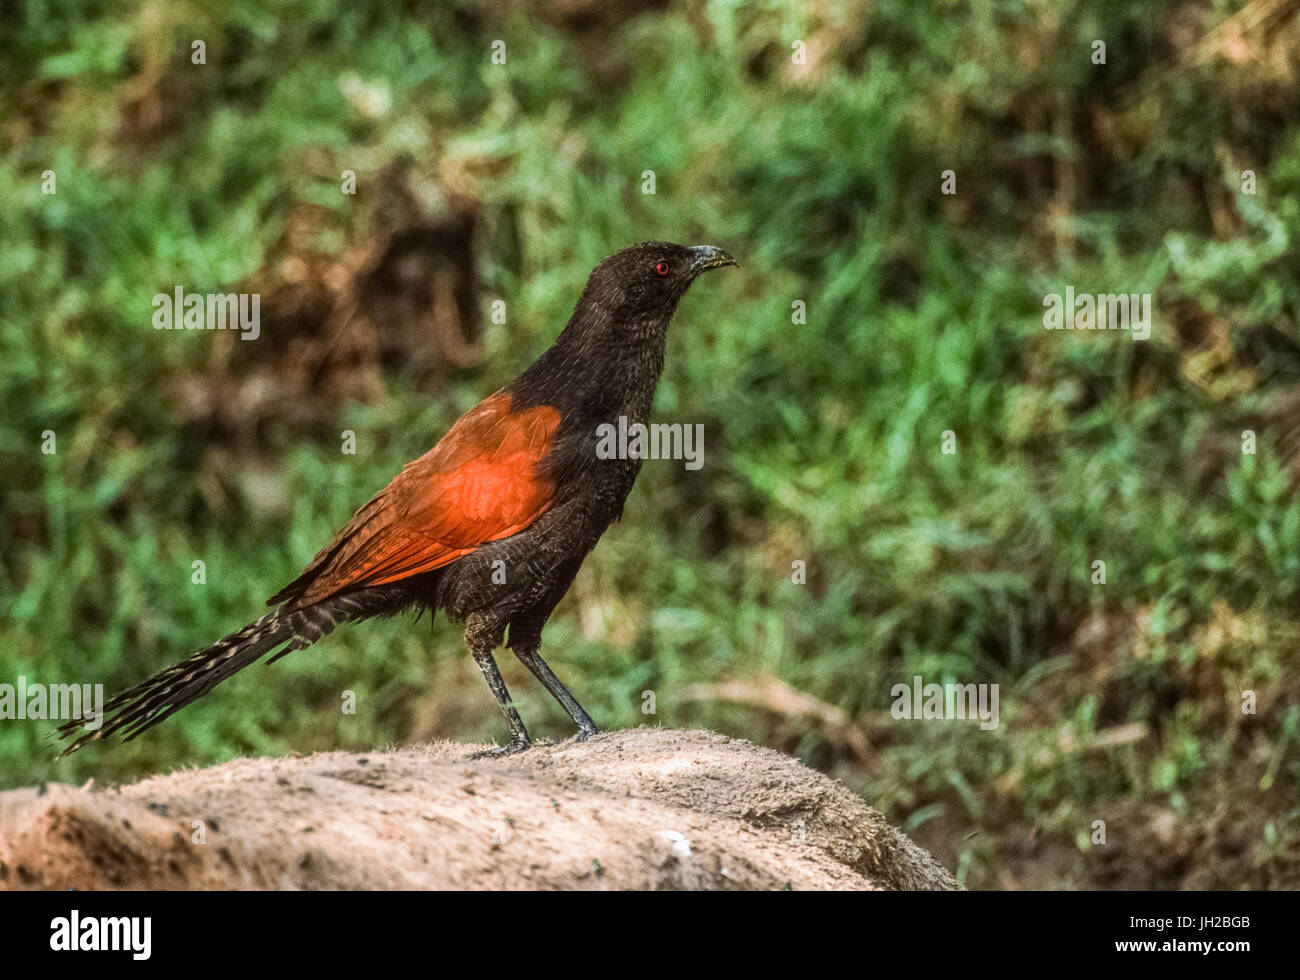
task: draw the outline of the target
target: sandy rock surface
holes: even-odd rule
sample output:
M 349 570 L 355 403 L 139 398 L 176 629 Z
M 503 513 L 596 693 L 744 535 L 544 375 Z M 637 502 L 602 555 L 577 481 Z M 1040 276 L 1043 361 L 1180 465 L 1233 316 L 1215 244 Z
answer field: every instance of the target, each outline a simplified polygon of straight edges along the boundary
M 505 758 L 469 760 L 477 746 L 443 742 L 363 754 L 332 752 L 303 757 L 240 759 L 205 770 L 180 771 L 111 790 L 58 785 L 0 793 L 0 889 L 785 889 L 953 889 L 956 883 L 935 860 L 844 787 L 787 756 L 709 732 L 642 728 L 605 734 L 589 741 L 545 746 Z

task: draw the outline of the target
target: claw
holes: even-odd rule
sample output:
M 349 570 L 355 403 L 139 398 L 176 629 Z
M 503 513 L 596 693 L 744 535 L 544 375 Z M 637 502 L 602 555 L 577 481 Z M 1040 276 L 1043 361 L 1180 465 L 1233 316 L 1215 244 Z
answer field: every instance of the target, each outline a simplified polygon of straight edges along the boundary
M 470 754 L 467 758 L 469 761 L 510 756 L 526 750 L 531 747 L 531 742 L 524 739 L 517 739 L 506 745 Z
M 600 734 L 599 729 L 593 728 L 589 730 L 585 729 L 581 729 L 569 737 L 553 744 L 556 746 L 561 746 L 571 743 L 584 742 Z

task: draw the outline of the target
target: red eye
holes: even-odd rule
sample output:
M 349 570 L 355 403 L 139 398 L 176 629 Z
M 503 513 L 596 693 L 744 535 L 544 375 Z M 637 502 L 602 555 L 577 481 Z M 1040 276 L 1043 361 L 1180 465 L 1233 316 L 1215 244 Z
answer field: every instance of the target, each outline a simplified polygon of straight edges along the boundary
M 655 270 L 658 275 L 663 276 L 667 274 L 669 270 L 669 266 L 667 262 L 661 261 L 655 265 Z

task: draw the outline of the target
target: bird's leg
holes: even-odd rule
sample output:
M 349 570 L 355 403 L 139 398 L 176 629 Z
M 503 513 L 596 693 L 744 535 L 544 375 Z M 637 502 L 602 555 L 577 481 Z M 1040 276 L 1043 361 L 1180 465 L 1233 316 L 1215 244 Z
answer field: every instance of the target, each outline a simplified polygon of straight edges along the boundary
M 493 657 L 491 647 L 473 646 L 471 651 L 496 701 L 506 717 L 511 733 L 511 741 L 508 745 L 473 754 L 470 759 L 509 755 L 527 749 L 531 743 L 526 729 L 513 703 Z
M 572 738 L 580 742 L 600 732 L 590 717 L 564 685 L 540 656 L 537 642 L 511 648 L 517 657 L 534 675 L 567 712 L 579 730 Z

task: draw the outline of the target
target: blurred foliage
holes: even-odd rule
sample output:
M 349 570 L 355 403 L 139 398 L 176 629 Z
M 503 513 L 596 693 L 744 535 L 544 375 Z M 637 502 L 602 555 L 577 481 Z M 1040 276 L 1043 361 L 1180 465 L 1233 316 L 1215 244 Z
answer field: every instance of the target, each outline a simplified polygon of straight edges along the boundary
M 0 37 L 0 290 L 0 681 L 131 683 L 247 622 L 352 512 L 474 402 L 511 378 L 552 341 L 596 260 L 630 242 L 654 238 L 724 245 L 743 265 L 697 285 L 678 313 L 656 409 L 660 419 L 706 423 L 706 468 L 653 462 L 547 630 L 549 658 L 603 726 L 707 726 L 789 750 L 856 787 L 975 885 L 1296 886 L 1300 851 L 1296 598 L 1300 598 L 1300 252 L 1300 14 L 1287 2 L 975 2 L 572 4 L 564 3 L 26 2 Z M 39 723 L 0 724 L 2 783 L 129 779 L 173 765 L 437 737 L 492 739 L 503 727 L 449 623 L 354 626 L 267 669 L 257 665 L 137 742 L 53 763 Z M 411 204 L 383 202 L 398 189 L 425 212 L 472 212 L 482 296 L 507 300 L 504 326 L 482 315 L 483 363 L 427 377 L 385 360 L 375 398 L 290 380 L 301 323 L 277 312 L 276 292 L 308 266 L 336 285 L 353 272 L 348 250 L 401 233 Z M 151 329 L 151 296 L 174 288 L 263 293 L 262 340 Z M 1001 684 L 1001 726 L 892 721 L 889 688 L 918 674 L 927 680 Z M 1042 297 L 1071 285 L 1081 292 L 1152 292 L 1153 335 L 1045 332 Z M 536 735 L 566 736 L 563 714 L 507 655 L 501 665 Z M 798 713 L 706 685 L 777 680 L 815 705 Z M 310 408 L 308 421 L 244 397 L 256 372 Z M 1088 845 L 1095 819 L 1107 819 L 1114 844 Z M 343 169 L 359 174 L 356 197 L 338 192 Z M 216 395 L 197 408 L 186 399 L 217 378 Z M 339 453 L 342 429 L 358 433 L 357 455 Z M 339 713 L 342 690 L 358 693 L 357 715 Z M 193 560 L 207 563 L 207 585 L 190 584 Z M 1258 433 L 1257 454 L 1241 453 L 1243 429 Z M 1257 693 L 1258 714 L 1240 714 L 1245 689 Z M 657 715 L 642 715 L 642 691 L 656 691 Z M 957 194 L 939 193 L 943 171 L 956 172 Z M 807 562 L 808 584 L 791 582 L 792 562 Z M 642 171 L 656 171 L 657 194 L 642 194 Z M 492 41 L 506 42 L 507 64 L 491 63 Z M 1106 561 L 1106 585 L 1091 584 L 1093 561 Z

